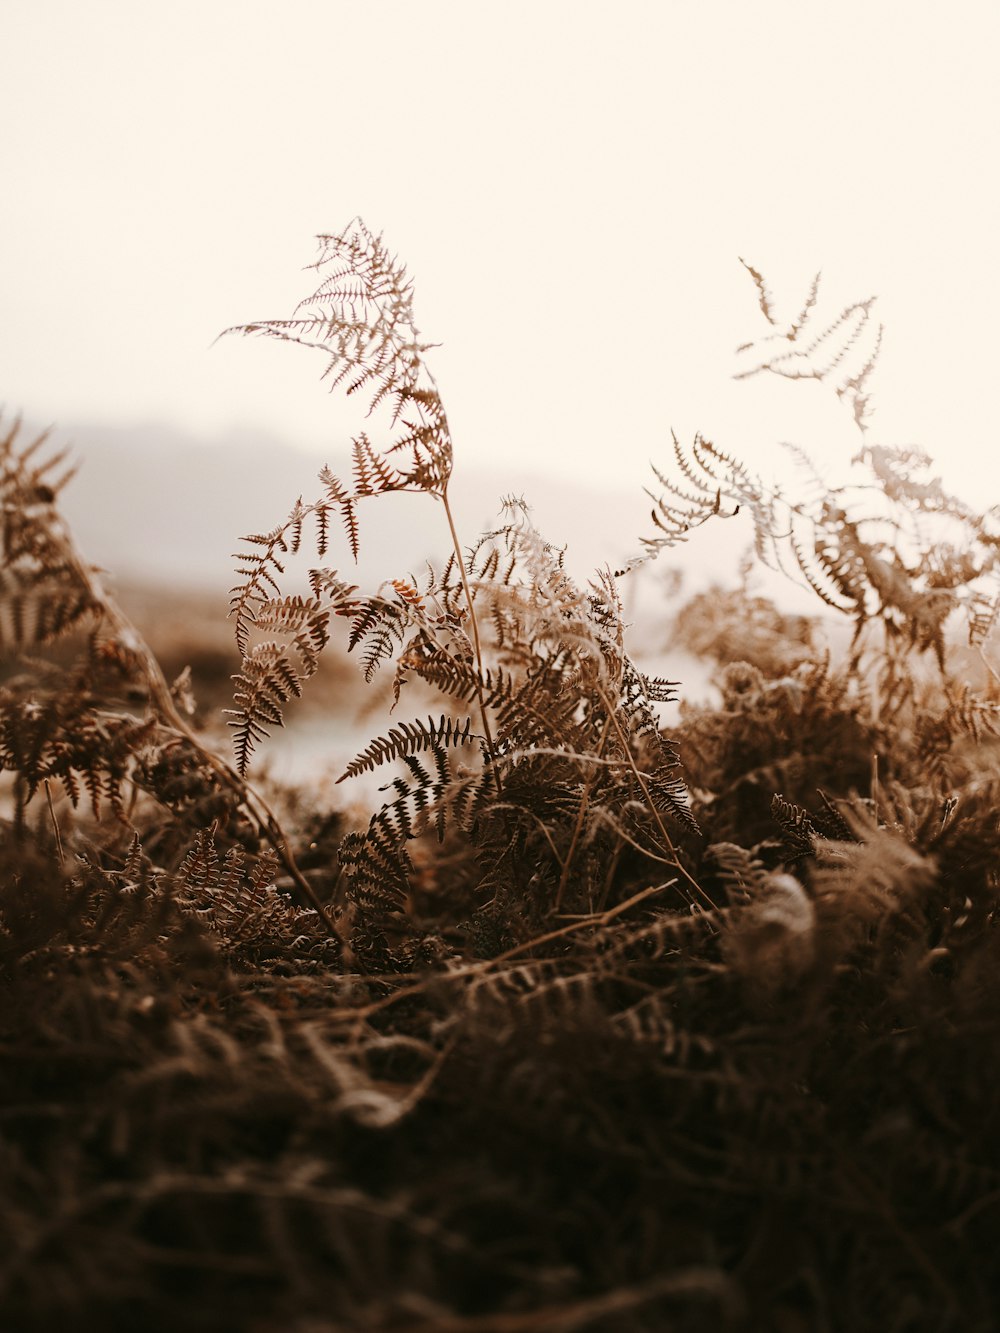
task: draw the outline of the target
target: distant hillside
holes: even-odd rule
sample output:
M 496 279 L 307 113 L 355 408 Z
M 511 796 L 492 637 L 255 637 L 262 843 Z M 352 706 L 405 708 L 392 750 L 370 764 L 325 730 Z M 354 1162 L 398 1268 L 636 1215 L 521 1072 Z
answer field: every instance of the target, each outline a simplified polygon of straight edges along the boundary
M 267 434 L 233 435 L 206 441 L 159 424 L 138 427 L 60 426 L 52 441 L 69 445 L 81 468 L 64 494 L 63 507 L 87 555 L 123 580 L 182 583 L 204 588 L 229 588 L 233 566 L 231 555 L 244 532 L 265 530 L 284 518 L 299 493 L 308 500 L 320 491 L 316 475 L 324 461 L 345 475 L 349 470 L 347 451 L 326 457 L 300 451 Z M 623 477 L 620 489 L 610 490 L 495 465 L 487 468 L 458 461 L 451 495 L 465 541 L 498 521 L 501 496 L 515 494 L 528 500 L 537 528 L 552 542 L 567 546 L 567 560 L 574 573 L 584 578 L 599 564 L 618 562 L 638 550 L 638 536 L 649 529 L 648 476 Z M 433 503 L 417 496 L 385 497 L 363 514 L 362 571 L 382 577 L 444 553 L 447 539 Z M 747 531 L 717 523 L 689 545 L 695 559 L 689 562 L 682 547 L 674 563 L 698 565 L 692 572 L 698 586 L 717 576 L 731 582 Z M 333 547 L 328 562 L 347 570 L 352 564 L 345 544 Z M 386 554 L 384 571 L 374 555 Z

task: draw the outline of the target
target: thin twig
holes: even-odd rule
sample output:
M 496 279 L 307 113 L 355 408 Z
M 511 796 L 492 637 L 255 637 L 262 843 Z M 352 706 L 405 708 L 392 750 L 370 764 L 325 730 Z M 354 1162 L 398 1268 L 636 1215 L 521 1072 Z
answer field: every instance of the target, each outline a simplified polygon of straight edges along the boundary
M 51 792 L 49 780 L 45 778 L 44 785 L 49 813 L 53 829 L 59 862 L 61 866 L 65 866 L 65 855 L 58 821 L 55 812 Z
M 495 784 L 498 794 L 502 793 L 503 787 L 494 742 L 483 691 L 484 672 L 479 627 L 472 594 L 465 567 L 465 562 L 448 497 L 448 487 L 446 482 L 440 493 L 448 523 L 469 614 L 477 669 L 475 687 L 487 749 Z
M 646 802 L 672 858 L 671 864 L 678 870 L 709 907 L 714 909 L 716 905 L 681 863 L 678 853 L 655 804 L 644 776 L 639 769 L 631 752 L 631 748 L 618 720 L 613 706 L 598 684 L 600 695 L 620 741 L 625 759 L 641 789 Z

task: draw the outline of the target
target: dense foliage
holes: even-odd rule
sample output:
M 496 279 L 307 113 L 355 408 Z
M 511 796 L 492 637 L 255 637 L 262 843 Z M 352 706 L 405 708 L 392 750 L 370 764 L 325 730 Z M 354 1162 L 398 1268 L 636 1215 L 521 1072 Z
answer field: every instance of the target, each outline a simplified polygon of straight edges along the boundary
M 989 1330 L 997 1310 L 1000 1098 L 993 1070 L 1000 1029 L 997 608 L 998 510 L 978 514 L 926 478 L 926 459 L 869 440 L 866 391 L 879 340 L 865 301 L 813 333 L 818 287 L 785 329 L 760 276 L 750 269 L 771 334 L 742 349 L 749 371 L 822 379 L 844 398 L 862 435 L 856 488 L 809 483 L 806 500 L 786 498 L 700 436 L 661 472 L 647 560 L 703 523 L 750 511 L 759 557 L 788 567 L 854 624 L 850 650 L 834 661 L 816 623 L 786 615 L 744 586 L 691 600 L 674 622 L 676 640 L 719 664 L 715 702 L 683 708 L 669 735 L 659 717 L 673 685 L 642 670 L 627 650 L 618 570 L 579 587 L 515 501 L 498 529 L 463 548 L 449 508 L 453 440 L 413 317 L 411 283 L 379 239 L 358 223 L 321 243 L 318 288 L 292 317 L 241 329 L 321 349 L 332 384 L 365 395 L 386 442 L 359 435 L 349 482 L 323 469 L 320 496 L 245 543 L 231 605 L 240 660 L 232 715 L 235 767 L 195 727 L 189 678 L 168 684 L 151 650 L 76 548 L 57 511 L 65 465 L 10 426 L 0 444 L 2 502 L 0 824 L 0 1308 L 5 1328 L 492 1331 L 549 1330 Z M 294 793 L 262 793 L 247 776 L 254 751 L 304 688 L 338 627 L 369 680 L 391 666 L 395 703 L 435 691 L 434 709 L 386 726 L 345 770 L 344 779 L 391 765 L 384 801 L 361 829 Z M 289 561 L 314 548 L 321 563 L 342 534 L 356 556 L 365 502 L 400 489 L 438 500 L 448 552 L 441 566 L 364 593 L 337 569 L 316 563 L 292 592 Z

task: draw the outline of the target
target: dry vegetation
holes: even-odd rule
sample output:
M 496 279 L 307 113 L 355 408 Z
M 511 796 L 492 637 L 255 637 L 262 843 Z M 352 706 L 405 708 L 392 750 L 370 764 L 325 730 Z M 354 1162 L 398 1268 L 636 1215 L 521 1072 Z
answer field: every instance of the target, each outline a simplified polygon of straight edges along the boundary
M 925 459 L 869 440 L 866 392 L 880 337 L 865 301 L 816 332 L 817 287 L 787 327 L 752 269 L 768 336 L 743 348 L 744 372 L 818 378 L 842 396 L 859 429 L 858 486 L 833 489 L 812 476 L 801 501 L 778 494 L 700 436 L 662 470 L 645 560 L 741 508 L 752 515 L 759 558 L 788 569 L 854 624 L 850 650 L 834 663 L 813 626 L 741 588 L 688 604 L 675 622 L 678 641 L 718 662 L 720 702 L 684 709 L 670 736 L 659 723 L 672 683 L 644 674 L 627 650 L 617 570 L 579 587 L 515 501 L 499 529 L 464 547 L 451 518 L 452 439 L 413 316 L 410 281 L 361 223 L 321 242 L 317 289 L 290 318 L 240 330 L 319 348 L 331 383 L 367 398 L 374 426 L 355 441 L 352 477 L 321 473 L 321 493 L 269 532 L 246 538 L 233 594 L 235 766 L 204 731 L 170 633 L 159 657 L 77 550 L 58 513 L 65 463 L 9 426 L 1 442 L 0 757 L 6 804 L 0 834 L 0 1050 L 0 1308 L 5 1328 L 516 1332 L 531 1330 L 986 1330 L 995 1327 L 1000 1176 L 998 850 L 997 509 L 977 514 L 928 478 Z M 360 828 L 309 794 L 268 791 L 248 778 L 254 752 L 316 672 L 336 632 L 369 678 L 388 674 L 399 710 L 419 688 L 437 707 L 389 719 L 344 775 L 385 771 L 384 801 Z M 443 563 L 365 593 L 324 561 L 334 544 L 360 549 L 365 505 L 394 490 L 432 494 L 440 503 Z M 210 691 L 226 654 L 210 641 L 192 676 Z M 290 562 L 315 550 L 306 592 L 285 593 Z

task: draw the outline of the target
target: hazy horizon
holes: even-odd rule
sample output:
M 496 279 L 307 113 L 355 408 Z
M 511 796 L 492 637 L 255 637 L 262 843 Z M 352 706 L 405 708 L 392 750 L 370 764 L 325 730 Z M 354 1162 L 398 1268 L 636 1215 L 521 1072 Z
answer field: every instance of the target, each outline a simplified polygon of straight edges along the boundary
M 77 471 L 59 500 L 84 556 L 107 571 L 115 581 L 224 591 L 233 583 L 234 553 L 243 534 L 270 529 L 284 518 L 299 494 L 308 501 L 321 492 L 317 457 L 266 431 L 214 442 L 159 424 L 133 428 L 79 424 L 50 433 L 52 448 L 67 448 Z M 568 567 L 577 579 L 588 579 L 598 566 L 620 564 L 640 551 L 640 536 L 652 533 L 651 502 L 643 489 L 655 480 L 652 474 L 621 478 L 619 486 L 598 486 L 586 479 L 554 479 L 524 463 L 502 464 L 461 461 L 457 466 L 451 494 L 464 543 L 499 523 L 502 498 L 511 495 L 524 499 L 542 536 L 565 548 Z M 365 585 L 410 569 L 419 577 L 424 559 L 441 560 L 447 553 L 447 532 L 440 509 L 427 496 L 386 496 L 360 507 L 362 539 L 360 563 L 354 564 L 340 528 L 334 524 L 326 563 Z M 715 524 L 650 567 L 642 582 L 657 582 L 670 567 L 687 566 L 686 586 L 692 590 L 713 581 L 735 582 L 741 553 L 751 539 L 747 524 Z M 347 475 L 349 467 L 348 441 L 328 455 L 329 465 Z M 21 426 L 25 442 L 43 426 L 27 421 Z M 310 563 L 308 541 L 302 567 Z

